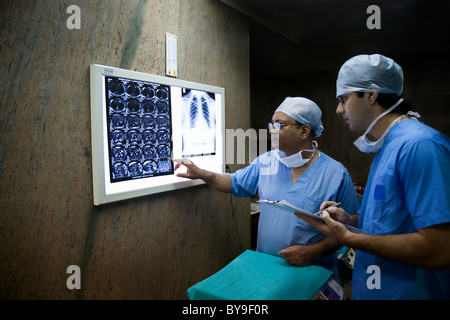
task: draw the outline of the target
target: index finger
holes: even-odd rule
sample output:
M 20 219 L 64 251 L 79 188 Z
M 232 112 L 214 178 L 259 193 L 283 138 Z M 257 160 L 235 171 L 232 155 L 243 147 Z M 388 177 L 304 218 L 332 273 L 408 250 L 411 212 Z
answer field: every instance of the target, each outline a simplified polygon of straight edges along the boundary
M 185 165 L 193 164 L 192 163 L 192 161 L 188 159 L 184 158 L 179 159 L 173 158 L 172 157 L 172 161 L 178 165 L 178 166 L 182 164 Z
M 183 163 L 183 159 L 180 159 L 172 158 L 172 160 L 174 163 L 181 164 Z
M 324 210 L 329 207 L 336 204 L 338 202 L 330 201 L 326 201 L 322 203 L 319 210 L 321 211 Z
M 172 159 L 172 160 L 175 165 L 174 170 L 176 170 L 181 166 L 182 162 L 182 160 L 180 159 Z

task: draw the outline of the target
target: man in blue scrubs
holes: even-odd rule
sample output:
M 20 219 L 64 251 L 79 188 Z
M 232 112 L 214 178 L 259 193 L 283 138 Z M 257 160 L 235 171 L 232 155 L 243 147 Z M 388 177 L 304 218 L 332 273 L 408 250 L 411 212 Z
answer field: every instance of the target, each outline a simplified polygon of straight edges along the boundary
M 356 250 L 352 282 L 352 299 L 450 299 L 450 140 L 444 135 L 420 122 L 411 116 L 421 116 L 413 112 L 408 112 L 409 108 L 401 97 L 403 85 L 403 75 L 401 67 L 390 58 L 376 54 L 354 56 L 342 66 L 337 79 L 337 96 L 339 100 L 337 111 L 349 125 L 351 131 L 366 131 L 355 143 L 361 152 L 376 152 L 371 168 L 361 208 L 359 214 L 349 215 L 341 208 L 331 208 L 322 215 L 325 223 L 317 223 L 306 217 L 298 215 L 341 243 Z M 356 234 L 349 231 L 336 221 L 356 225 L 368 234 Z M 322 204 L 321 210 L 331 205 L 332 201 Z
M 322 112 L 314 102 L 305 98 L 298 97 L 285 99 L 275 112 L 269 125 L 274 150 L 268 152 L 258 157 L 248 166 L 231 174 L 220 174 L 202 170 L 186 159 L 177 160 L 176 170 L 181 164 L 187 167 L 188 173 L 179 173 L 178 176 L 194 179 L 202 179 L 213 188 L 225 192 L 232 192 L 234 196 L 246 197 L 258 194 L 259 198 L 277 201 L 285 200 L 298 207 L 310 212 L 317 212 L 324 199 L 332 199 L 337 202 L 342 202 L 342 207 L 351 212 L 356 212 L 359 207 L 351 178 L 347 170 L 339 163 L 317 149 L 316 139 L 323 130 L 321 120 Z M 257 251 L 282 256 L 291 264 L 302 266 L 313 264 L 320 265 L 334 271 L 336 258 L 334 253 L 340 246 L 337 242 L 319 232 L 306 222 L 292 214 L 262 203 L 258 229 Z

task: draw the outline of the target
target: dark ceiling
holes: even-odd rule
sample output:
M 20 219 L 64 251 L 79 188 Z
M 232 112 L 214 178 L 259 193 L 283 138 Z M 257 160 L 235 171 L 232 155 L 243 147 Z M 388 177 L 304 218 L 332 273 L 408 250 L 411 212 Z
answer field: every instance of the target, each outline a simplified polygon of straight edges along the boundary
M 305 73 L 335 70 L 350 57 L 363 53 L 380 53 L 398 60 L 429 58 L 438 55 L 450 55 L 450 0 L 386 0 L 382 1 L 346 0 L 220 0 L 224 3 L 243 13 L 251 19 L 250 32 L 251 67 L 261 69 L 270 74 L 278 74 Z M 366 22 L 374 13 L 366 11 L 370 5 L 377 5 L 380 9 L 381 29 L 368 29 Z

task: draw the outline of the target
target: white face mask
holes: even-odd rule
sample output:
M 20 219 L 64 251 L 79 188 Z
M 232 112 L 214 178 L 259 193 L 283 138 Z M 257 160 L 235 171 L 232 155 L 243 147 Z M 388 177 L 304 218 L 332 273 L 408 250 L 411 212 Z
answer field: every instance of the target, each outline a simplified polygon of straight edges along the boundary
M 381 138 L 376 141 L 370 141 L 367 139 L 367 135 L 379 119 L 396 108 L 403 100 L 403 98 L 401 98 L 391 107 L 377 117 L 369 126 L 363 135 L 358 138 L 354 143 L 354 144 L 361 152 L 368 153 L 376 152 L 381 149 L 384 142 L 386 136 L 392 127 L 403 115 L 393 121 L 383 134 Z
M 285 157 L 281 158 L 279 154 L 280 150 L 275 150 L 274 153 L 278 160 L 282 163 L 289 168 L 298 167 L 300 167 L 304 165 L 311 160 L 314 155 L 315 151 L 318 146 L 317 142 L 313 140 L 313 149 L 305 149 L 298 152 L 290 156 Z M 305 159 L 302 156 L 302 152 L 304 151 L 308 152 L 312 152 L 311 158 Z

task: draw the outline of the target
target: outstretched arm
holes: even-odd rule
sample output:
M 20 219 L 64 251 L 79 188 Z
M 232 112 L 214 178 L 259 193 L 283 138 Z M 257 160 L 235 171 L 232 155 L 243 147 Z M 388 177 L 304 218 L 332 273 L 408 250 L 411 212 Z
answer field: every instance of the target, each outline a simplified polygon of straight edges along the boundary
M 186 173 L 177 173 L 177 176 L 192 179 L 201 179 L 211 187 L 216 190 L 228 193 L 232 193 L 232 185 L 231 178 L 229 174 L 224 174 L 216 173 L 209 171 L 201 169 L 194 164 L 191 160 L 183 158 L 184 159 L 173 159 L 175 166 L 175 171 L 182 166 L 186 167 L 187 171 Z

